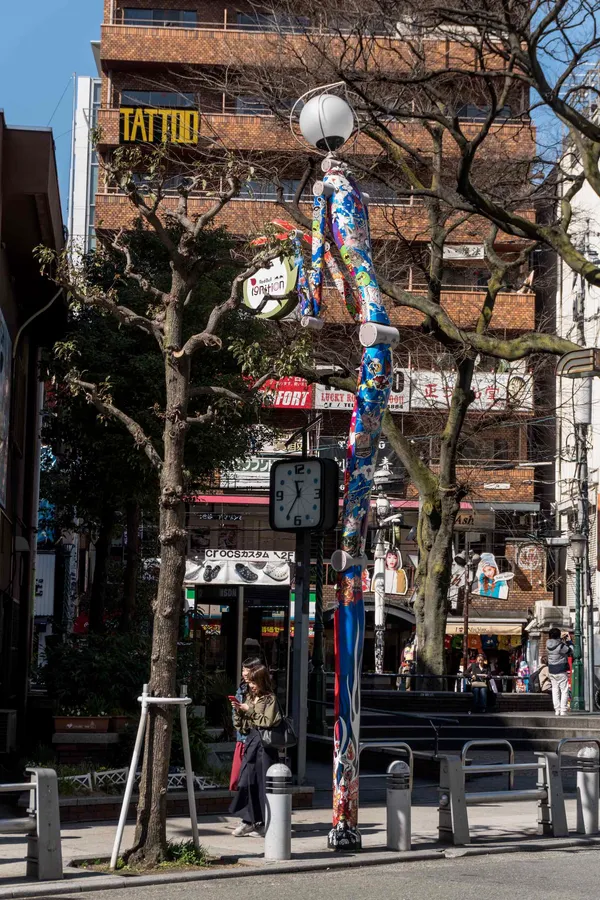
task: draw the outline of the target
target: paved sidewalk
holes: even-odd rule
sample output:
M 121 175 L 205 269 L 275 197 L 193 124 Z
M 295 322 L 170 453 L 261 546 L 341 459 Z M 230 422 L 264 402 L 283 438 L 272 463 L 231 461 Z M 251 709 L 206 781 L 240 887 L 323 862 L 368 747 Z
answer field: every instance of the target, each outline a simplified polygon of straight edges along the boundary
M 361 807 L 361 828 L 364 850 L 350 856 L 334 854 L 327 850 L 326 839 L 330 824 L 330 810 L 322 809 L 296 811 L 293 816 L 292 861 L 269 863 L 263 859 L 263 839 L 250 837 L 236 838 L 230 833 L 237 820 L 224 816 L 202 817 L 199 823 L 201 842 L 210 854 L 237 865 L 204 873 L 171 873 L 167 876 L 151 876 L 146 883 L 156 883 L 156 878 L 164 878 L 165 882 L 207 877 L 231 877 L 268 871 L 272 873 L 339 866 L 368 865 L 406 861 L 414 857 L 439 858 L 445 850 L 451 854 L 465 853 L 460 847 L 452 850 L 437 843 L 437 810 L 434 805 L 413 807 L 413 854 L 398 854 L 385 850 L 385 808 L 379 804 Z M 126 878 L 95 874 L 67 868 L 65 881 L 43 884 L 26 881 L 24 859 L 27 843 L 19 836 L 0 837 L 0 898 L 41 896 L 94 890 L 132 883 L 141 884 L 140 878 Z M 467 852 L 522 850 L 529 844 L 533 850 L 540 840 L 536 838 L 536 804 L 531 802 L 475 806 L 468 811 L 474 845 Z M 110 856 L 116 823 L 64 827 L 62 835 L 64 866 L 76 858 L 98 858 Z M 189 819 L 169 819 L 168 834 L 172 840 L 190 839 Z M 567 807 L 570 829 L 575 828 L 575 800 L 567 800 Z M 123 849 L 131 844 L 134 828 L 132 824 L 126 828 Z M 566 845 L 565 840 L 542 841 L 546 850 L 549 843 L 557 849 Z

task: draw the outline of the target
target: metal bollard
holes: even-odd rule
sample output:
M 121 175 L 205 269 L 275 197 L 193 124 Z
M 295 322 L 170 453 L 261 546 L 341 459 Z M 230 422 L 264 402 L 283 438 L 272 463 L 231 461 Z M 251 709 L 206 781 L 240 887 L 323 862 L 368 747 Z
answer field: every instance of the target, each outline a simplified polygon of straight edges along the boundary
M 274 860 L 287 860 L 291 858 L 291 816 L 292 806 L 291 802 L 292 776 L 291 770 L 285 765 L 280 763 L 272 765 L 268 770 L 266 777 L 266 812 L 264 858 Z
M 391 762 L 387 770 L 386 788 L 387 827 L 387 848 L 391 850 L 404 851 L 409 851 L 411 847 L 411 778 L 409 765 L 402 761 Z
M 576 829 L 578 833 L 587 834 L 596 834 L 598 830 L 599 819 L 598 814 L 600 779 L 598 768 L 599 756 L 598 747 L 583 747 L 577 753 L 578 763 L 581 768 L 577 773 L 577 824 Z
M 31 813 L 35 814 L 36 824 L 34 832 L 29 834 L 28 840 L 26 873 L 28 877 L 36 877 L 41 881 L 63 879 L 59 802 L 57 776 L 54 770 L 42 768 L 29 768 L 25 770 L 31 774 L 31 783 L 37 785 L 36 790 L 31 790 L 32 804 Z

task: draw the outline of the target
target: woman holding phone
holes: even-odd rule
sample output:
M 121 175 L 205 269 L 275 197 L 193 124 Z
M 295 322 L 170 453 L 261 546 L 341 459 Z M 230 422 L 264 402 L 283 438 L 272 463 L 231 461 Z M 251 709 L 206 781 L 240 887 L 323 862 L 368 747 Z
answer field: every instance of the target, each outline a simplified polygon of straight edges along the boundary
M 237 784 L 237 792 L 230 806 L 230 813 L 239 815 L 242 821 L 233 831 L 233 836 L 262 836 L 264 832 L 266 775 L 268 768 L 278 761 L 278 751 L 271 747 L 264 747 L 259 729 L 271 729 L 282 720 L 278 702 L 273 690 L 268 669 L 263 665 L 259 665 L 249 670 L 247 678 L 248 692 L 246 699 L 241 703 L 235 698 L 231 699 L 233 710 L 233 721 L 238 732 L 245 737 L 243 756 Z
M 261 660 L 257 657 L 252 657 L 245 660 L 242 664 L 241 680 L 235 695 L 228 698 L 232 704 L 235 700 L 240 704 L 245 702 L 248 692 L 248 681 L 249 675 L 252 669 L 262 664 Z M 241 734 L 236 728 L 236 744 L 232 764 L 229 789 L 234 792 L 237 788 L 237 783 L 242 762 L 246 735 Z M 233 716 L 235 726 L 235 720 Z

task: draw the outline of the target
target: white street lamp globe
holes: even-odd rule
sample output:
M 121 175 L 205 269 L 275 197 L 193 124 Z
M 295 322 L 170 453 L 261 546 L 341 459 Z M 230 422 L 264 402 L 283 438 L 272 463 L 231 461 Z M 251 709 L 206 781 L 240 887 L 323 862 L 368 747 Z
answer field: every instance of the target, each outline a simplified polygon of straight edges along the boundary
M 324 93 L 313 97 L 304 105 L 299 118 L 299 126 L 303 136 L 308 143 L 320 150 L 327 151 L 332 151 L 342 146 L 350 137 L 354 129 L 354 117 L 352 109 L 345 99 L 337 95 Z

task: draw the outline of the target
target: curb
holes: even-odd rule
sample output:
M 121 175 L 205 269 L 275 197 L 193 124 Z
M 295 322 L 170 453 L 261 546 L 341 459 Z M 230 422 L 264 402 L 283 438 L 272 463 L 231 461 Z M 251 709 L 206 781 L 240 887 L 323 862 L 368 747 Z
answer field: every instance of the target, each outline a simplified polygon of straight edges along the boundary
M 176 873 L 171 875 L 121 876 L 106 875 L 82 877 L 65 880 L 59 884 L 46 882 L 28 885 L 0 888 L 0 900 L 21 900 L 106 890 L 236 878 L 242 878 L 266 875 L 282 875 L 296 873 L 400 864 L 417 861 L 448 860 L 473 856 L 481 856 L 520 852 L 543 852 L 574 847 L 589 847 L 600 846 L 600 836 L 545 840 L 499 845 L 468 847 L 450 847 L 437 850 L 419 850 L 400 852 L 375 851 L 370 854 L 344 855 L 318 860 L 293 860 L 285 866 L 276 860 L 272 864 L 261 859 L 259 865 L 251 864 L 247 867 L 242 863 L 227 869 Z

